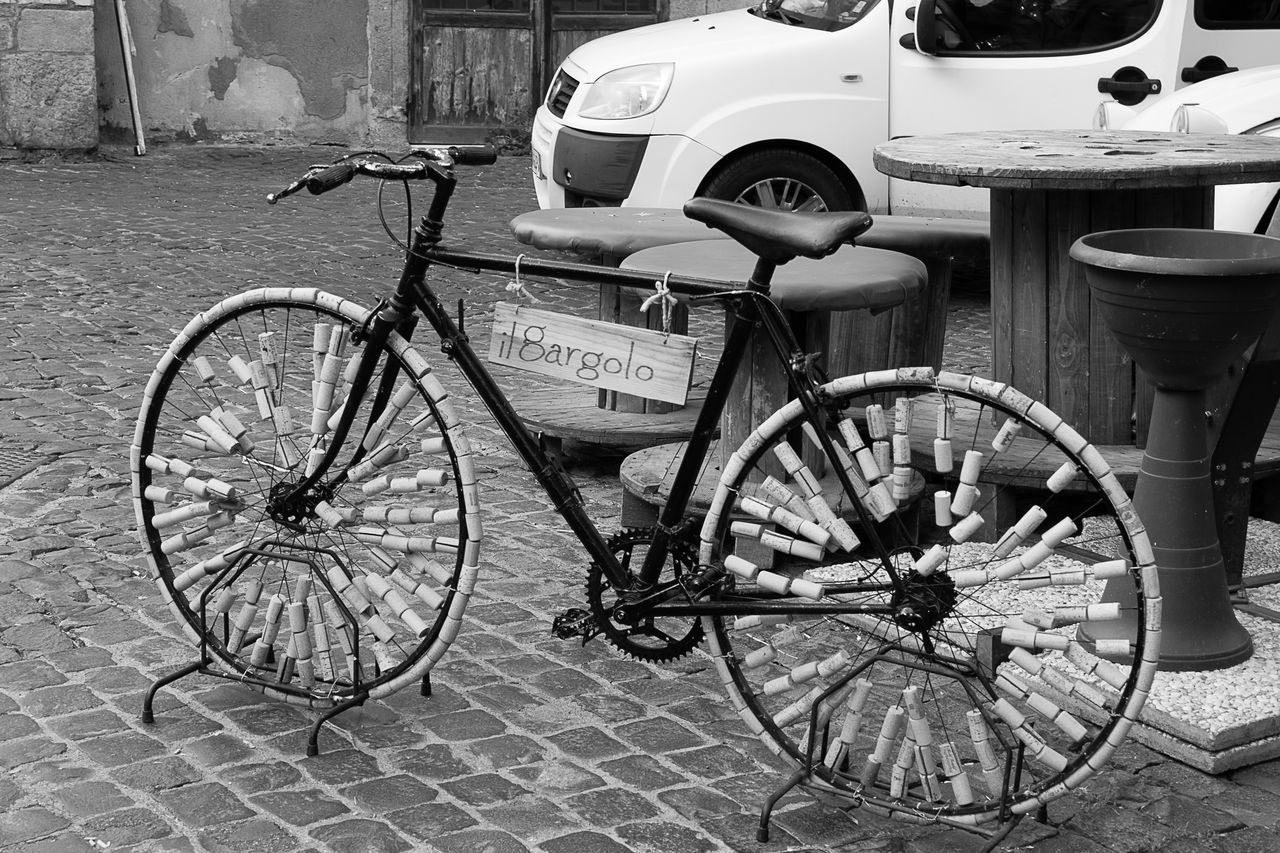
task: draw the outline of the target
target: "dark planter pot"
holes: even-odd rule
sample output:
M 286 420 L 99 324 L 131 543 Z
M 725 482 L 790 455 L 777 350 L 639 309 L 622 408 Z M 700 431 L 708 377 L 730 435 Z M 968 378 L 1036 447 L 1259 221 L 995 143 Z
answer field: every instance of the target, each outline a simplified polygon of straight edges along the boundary
M 1280 281 L 1280 240 L 1253 234 L 1192 229 L 1138 229 L 1088 234 L 1071 247 L 1071 256 L 1085 265 L 1087 278 L 1094 300 L 1110 330 L 1134 360 L 1157 385 L 1170 388 L 1206 388 L 1260 336 L 1273 315 Z
M 1252 639 L 1233 614 L 1217 533 L 1205 412 L 1207 387 L 1226 376 L 1227 367 L 1258 339 L 1274 315 L 1280 290 L 1280 240 L 1252 234 L 1186 229 L 1140 229 L 1094 233 L 1081 238 L 1071 247 L 1071 256 L 1083 264 L 1092 295 L 1105 323 L 1137 365 L 1156 383 L 1150 432 L 1133 502 L 1151 537 L 1163 600 L 1163 623 L 1159 668 L 1175 670 L 1209 670 L 1232 666 L 1251 657 Z M 1081 629 L 1082 641 L 1133 636 L 1137 620 L 1122 620 Z M 1130 589 L 1127 602 L 1115 584 L 1109 584 L 1103 599 L 1137 607 Z

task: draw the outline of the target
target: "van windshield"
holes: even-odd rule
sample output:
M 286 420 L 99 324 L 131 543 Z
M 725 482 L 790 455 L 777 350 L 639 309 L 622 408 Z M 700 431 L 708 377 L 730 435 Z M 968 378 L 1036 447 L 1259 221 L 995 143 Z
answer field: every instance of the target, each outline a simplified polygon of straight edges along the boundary
M 864 17 L 880 0 L 764 0 L 760 4 L 750 9 L 751 13 L 759 17 L 793 26 L 824 30 L 840 30 L 853 24 Z

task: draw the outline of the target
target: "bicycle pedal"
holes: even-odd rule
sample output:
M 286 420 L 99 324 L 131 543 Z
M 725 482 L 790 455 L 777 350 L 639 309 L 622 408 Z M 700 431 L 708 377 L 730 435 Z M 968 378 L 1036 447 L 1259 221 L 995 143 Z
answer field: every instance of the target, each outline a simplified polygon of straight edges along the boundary
M 580 608 L 570 608 L 560 615 L 554 618 L 551 630 L 554 636 L 563 640 L 567 640 L 577 636 L 581 637 L 584 646 L 591 639 L 601 633 L 593 615 L 587 610 Z

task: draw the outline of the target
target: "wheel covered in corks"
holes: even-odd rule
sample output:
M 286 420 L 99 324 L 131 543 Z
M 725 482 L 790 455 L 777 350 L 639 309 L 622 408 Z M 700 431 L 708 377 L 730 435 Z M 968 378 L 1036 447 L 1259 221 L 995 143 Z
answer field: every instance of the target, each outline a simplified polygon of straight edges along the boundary
M 1129 498 L 1099 452 L 1051 411 L 1005 384 L 915 367 L 836 379 L 822 388 L 825 423 L 810 423 L 797 400 L 769 417 L 727 460 L 701 535 L 700 565 L 722 564 L 726 574 L 712 598 L 735 606 L 743 615 L 706 617 L 713 658 L 735 709 L 775 753 L 809 770 L 816 783 L 883 810 L 975 824 L 1029 811 L 1083 784 L 1121 743 L 1143 704 L 1156 670 L 1161 603 L 1150 544 Z
M 157 585 L 170 610 L 209 664 L 259 689 L 301 703 L 325 706 L 370 696 L 377 698 L 418 681 L 451 644 L 475 582 L 480 535 L 475 476 L 468 444 L 445 391 L 419 352 L 394 333 L 382 352 L 369 352 L 360 338 L 370 312 L 351 302 L 313 289 L 267 288 L 230 297 L 191 321 L 164 353 L 145 391 L 133 446 L 133 483 L 138 525 Z M 355 406 L 357 415 L 332 464 L 310 488 L 299 488 L 325 457 L 342 413 Z M 367 391 L 358 401 L 347 394 L 361 361 L 378 359 Z

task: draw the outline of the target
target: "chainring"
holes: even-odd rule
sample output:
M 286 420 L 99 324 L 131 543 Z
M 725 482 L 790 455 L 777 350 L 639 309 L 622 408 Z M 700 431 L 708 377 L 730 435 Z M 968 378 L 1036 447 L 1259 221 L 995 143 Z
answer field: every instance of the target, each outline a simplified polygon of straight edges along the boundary
M 700 643 L 705 634 L 700 616 L 643 617 L 634 624 L 620 623 L 613 618 L 613 610 L 618 601 L 618 594 L 604 575 L 599 565 L 593 562 L 588 569 L 586 585 L 587 600 L 596 625 L 610 644 L 636 659 L 652 662 L 667 662 L 686 655 Z M 637 558 L 637 547 L 643 551 L 652 539 L 653 528 L 636 528 L 624 530 L 607 540 L 610 550 L 617 555 L 622 568 L 629 572 L 643 563 L 643 553 Z M 680 580 L 693 570 L 696 564 L 695 551 L 687 542 L 673 542 L 668 559 L 673 576 L 664 574 L 660 581 Z

